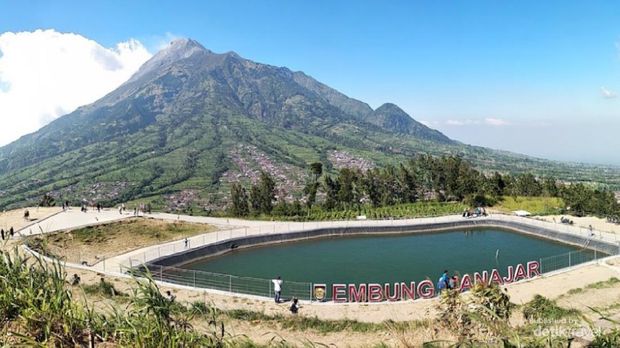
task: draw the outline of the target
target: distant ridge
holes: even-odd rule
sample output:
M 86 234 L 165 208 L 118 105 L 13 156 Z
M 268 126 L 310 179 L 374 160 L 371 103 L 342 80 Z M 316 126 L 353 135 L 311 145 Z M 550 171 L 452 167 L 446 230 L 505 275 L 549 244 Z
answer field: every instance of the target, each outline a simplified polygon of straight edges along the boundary
M 579 177 L 580 173 L 568 165 L 462 144 L 416 121 L 395 104 L 387 103 L 374 110 L 366 103 L 349 97 L 301 72 L 251 61 L 233 52 L 214 53 L 192 39 L 180 39 L 172 42 L 148 61 L 125 83 L 99 100 L 83 107 L 0 149 L 0 207 L 8 207 L 36 201 L 44 193 L 76 199 L 89 199 L 107 202 L 119 202 L 144 197 L 155 200 L 179 199 L 175 192 L 204 203 L 219 206 L 226 201 L 229 183 L 236 180 L 248 180 L 260 169 L 279 171 L 279 180 L 287 183 L 288 194 L 296 194 L 305 180 L 307 164 L 322 161 L 328 170 L 355 163 L 364 163 L 364 167 L 403 161 L 419 153 L 461 155 L 485 170 L 554 172 L 568 179 Z

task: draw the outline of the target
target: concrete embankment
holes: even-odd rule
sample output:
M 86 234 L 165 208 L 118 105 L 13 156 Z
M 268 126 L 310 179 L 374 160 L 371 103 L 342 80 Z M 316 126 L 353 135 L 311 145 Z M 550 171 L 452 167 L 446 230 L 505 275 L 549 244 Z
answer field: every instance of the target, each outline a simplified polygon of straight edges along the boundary
M 206 245 L 152 260 L 148 264 L 162 266 L 176 266 L 188 263 L 202 258 L 217 256 L 237 249 L 311 239 L 363 235 L 427 233 L 433 233 L 458 229 L 497 228 L 525 234 L 538 238 L 548 239 L 582 248 L 590 249 L 609 255 L 618 254 L 620 246 L 611 242 L 593 238 L 588 234 L 567 233 L 545 226 L 534 225 L 525 220 L 523 222 L 489 218 L 465 219 L 456 221 L 438 222 L 420 224 L 402 225 L 331 227 L 320 227 L 299 231 L 295 231 L 238 237 L 215 242 Z

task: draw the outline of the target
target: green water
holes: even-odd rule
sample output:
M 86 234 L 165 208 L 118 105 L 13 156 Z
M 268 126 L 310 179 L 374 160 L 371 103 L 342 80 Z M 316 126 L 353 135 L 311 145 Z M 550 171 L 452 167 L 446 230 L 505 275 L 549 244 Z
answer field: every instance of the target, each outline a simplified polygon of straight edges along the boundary
M 365 236 L 321 239 L 237 250 L 219 257 L 205 259 L 183 266 L 183 268 L 245 276 L 270 279 L 280 274 L 284 280 L 329 284 L 338 283 L 391 283 L 403 281 L 419 281 L 428 278 L 435 281 L 444 269 L 462 274 L 498 268 L 501 274 L 505 276 L 507 266 L 522 263 L 577 250 L 577 248 L 570 246 L 511 232 L 495 229 L 480 229 L 464 231 L 384 236 Z M 499 248 L 499 256 L 496 260 L 496 252 Z

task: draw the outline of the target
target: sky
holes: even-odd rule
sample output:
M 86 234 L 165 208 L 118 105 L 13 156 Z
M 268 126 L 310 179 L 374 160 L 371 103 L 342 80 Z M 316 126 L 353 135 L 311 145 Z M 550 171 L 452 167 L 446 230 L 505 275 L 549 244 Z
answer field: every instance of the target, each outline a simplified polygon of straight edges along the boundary
M 8 143 L 81 105 L 93 102 L 129 78 L 143 62 L 173 38 L 191 37 L 215 52 L 234 51 L 248 59 L 302 71 L 350 96 L 368 103 L 375 108 L 386 102 L 396 103 L 416 119 L 461 142 L 517 152 L 550 159 L 620 165 L 620 33 L 620 5 L 615 1 L 431 1 L 180 1 L 157 2 L 147 1 L 0 1 L 0 145 Z

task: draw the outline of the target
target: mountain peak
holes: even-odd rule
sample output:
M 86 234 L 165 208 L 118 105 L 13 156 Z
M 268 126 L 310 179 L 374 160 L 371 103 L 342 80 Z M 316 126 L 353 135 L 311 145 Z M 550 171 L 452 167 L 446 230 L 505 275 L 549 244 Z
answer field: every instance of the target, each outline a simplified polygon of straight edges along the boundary
M 395 104 L 391 103 L 387 102 L 389 103 L 385 103 L 376 109 L 375 112 L 387 112 L 405 114 L 407 113 L 399 107 Z M 410 117 L 408 114 L 406 115 Z
M 192 56 L 199 53 L 213 53 L 208 50 L 198 42 L 192 39 L 186 38 L 180 38 L 172 41 L 164 48 L 158 52 L 150 59 L 140 67 L 140 68 L 132 77 L 128 82 L 134 81 L 139 79 L 152 71 L 157 71 L 165 66 L 175 62 Z
M 185 55 L 189 54 L 190 55 L 195 52 L 200 51 L 209 51 L 198 42 L 192 39 L 188 38 L 182 38 L 180 39 L 176 39 L 170 42 L 168 46 L 161 51 L 160 52 L 164 54 L 170 54 L 172 53 Z
M 366 121 L 397 133 L 413 135 L 417 138 L 445 143 L 452 143 L 452 140 L 436 130 L 431 129 L 415 120 L 397 105 L 392 103 L 385 103 L 371 113 L 366 117 Z

